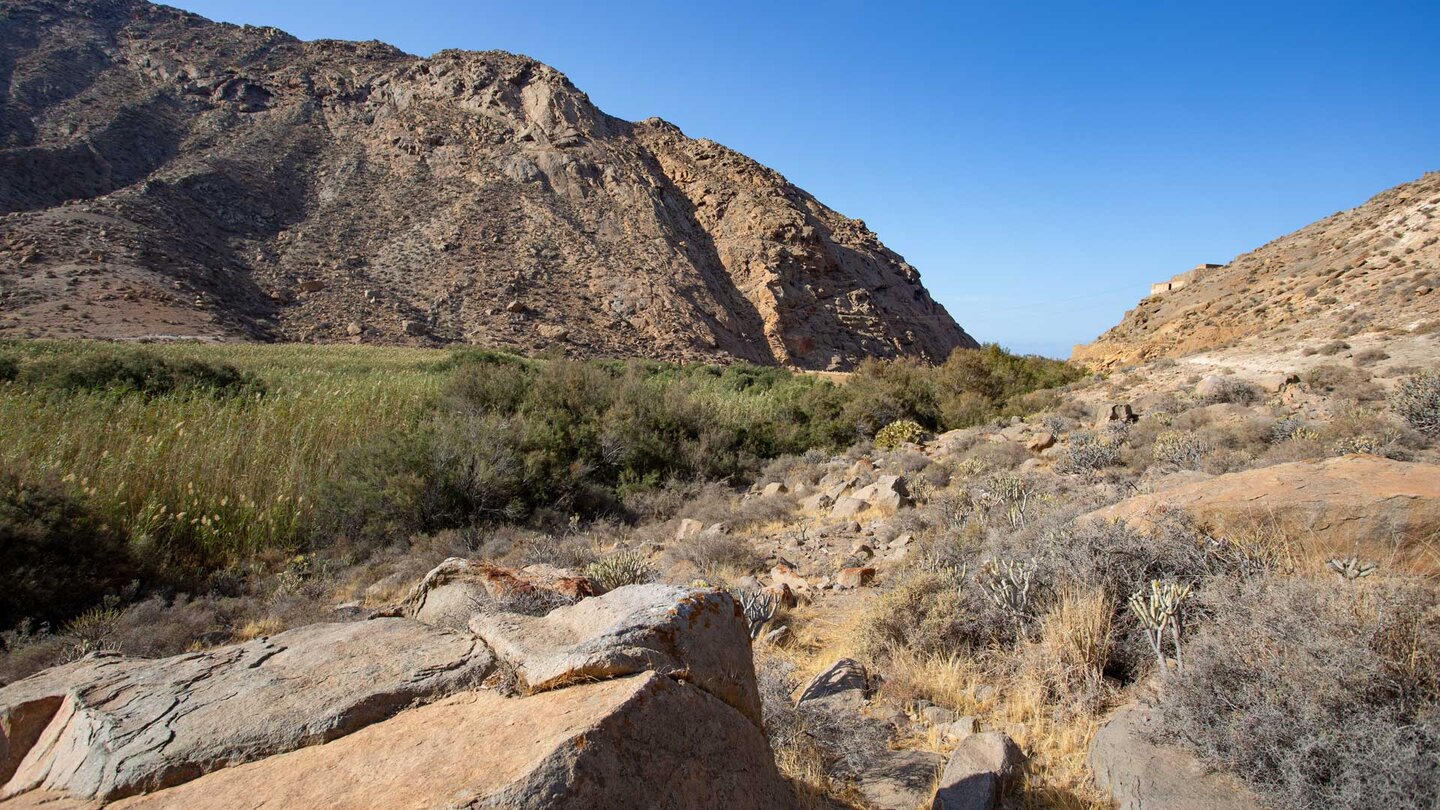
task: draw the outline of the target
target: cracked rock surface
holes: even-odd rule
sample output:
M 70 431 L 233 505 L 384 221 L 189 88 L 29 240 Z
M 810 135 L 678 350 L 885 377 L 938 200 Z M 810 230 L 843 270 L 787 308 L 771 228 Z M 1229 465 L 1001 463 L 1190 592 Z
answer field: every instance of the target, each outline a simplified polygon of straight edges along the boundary
M 311 625 L 236 645 L 154 661 L 129 660 L 114 656 L 84 660 L 58 673 L 49 670 L 0 690 L 0 716 L 30 718 L 5 730 L 22 732 L 9 753 L 12 758 L 28 745 L 4 787 L 5 798 L 37 788 L 80 797 L 109 800 L 185 782 L 217 769 L 331 740 L 390 716 L 413 703 L 478 685 L 493 668 L 494 658 L 485 646 L 469 635 L 439 630 L 405 619 L 380 619 L 371 622 Z

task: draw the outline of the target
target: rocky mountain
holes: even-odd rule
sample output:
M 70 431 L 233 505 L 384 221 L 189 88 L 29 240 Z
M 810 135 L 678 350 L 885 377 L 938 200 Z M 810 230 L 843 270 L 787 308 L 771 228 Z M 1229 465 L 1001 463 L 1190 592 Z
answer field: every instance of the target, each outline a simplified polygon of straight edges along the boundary
M 354 341 L 426 345 L 465 342 L 532 350 L 561 343 L 576 353 L 692 359 L 735 358 L 809 368 L 847 368 L 864 356 L 943 358 L 954 348 L 976 344 L 928 294 L 917 272 L 860 221 L 841 216 L 756 161 L 655 118 L 633 124 L 604 114 L 558 71 L 525 57 L 502 52 L 445 51 L 423 59 L 378 42 L 302 41 L 275 29 L 227 25 L 138 0 L 0 0 L 0 336 Z
M 1204 265 L 1160 284 L 1115 326 L 1090 344 L 1075 348 L 1074 360 L 1103 367 L 1192 353 L 1253 339 L 1272 346 L 1318 337 L 1342 338 L 1361 331 L 1391 330 L 1408 331 L 1430 327 L 1440 315 L 1440 171 L 1380 193 L 1357 208 L 1335 214 L 1238 257 L 1226 265 Z

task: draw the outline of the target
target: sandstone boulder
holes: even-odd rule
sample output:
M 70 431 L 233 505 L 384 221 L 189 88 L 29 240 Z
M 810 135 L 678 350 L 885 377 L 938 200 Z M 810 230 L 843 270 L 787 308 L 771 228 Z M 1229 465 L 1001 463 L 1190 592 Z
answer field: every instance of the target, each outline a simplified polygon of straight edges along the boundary
M 124 810 L 189 810 L 202 807 L 344 808 L 355 810 L 455 807 L 543 810 L 638 807 L 672 810 L 707 807 L 765 810 L 795 805 L 788 787 L 776 772 L 769 746 L 760 728 L 708 693 L 651 671 L 623 678 L 584 684 L 522 698 L 506 698 L 489 691 L 471 692 L 407 712 L 336 741 L 213 773 L 182 786 L 120 803 Z
M 414 586 L 400 604 L 382 611 L 378 615 L 406 616 L 430 625 L 465 630 L 471 617 L 482 610 L 498 607 L 514 611 L 544 613 L 557 606 L 574 603 L 598 592 L 599 588 L 590 580 L 573 572 L 546 565 L 535 565 L 515 569 L 451 557 L 434 568 Z
M 846 658 L 838 660 L 823 672 L 813 678 L 806 686 L 797 700 L 797 707 L 821 705 L 832 708 L 857 711 L 865 705 L 869 688 L 868 673 L 863 665 L 853 659 Z
M 851 497 L 865 502 L 869 505 L 885 510 L 894 511 L 911 504 L 907 486 L 903 476 L 885 475 L 879 477 L 876 482 L 856 490 Z
M 967 735 L 951 755 L 941 776 L 938 788 L 932 804 L 932 810 L 994 810 L 1023 768 L 1025 758 L 1018 746 L 1005 734 L 997 731 Z
M 186 782 L 211 771 L 339 738 L 387 717 L 410 704 L 479 685 L 494 666 L 493 655 L 472 636 L 440 630 L 406 619 L 381 619 L 365 622 L 313 625 L 236 645 L 154 661 L 139 661 L 113 657 L 87 659 L 74 666 L 47 671 L 0 689 L 0 717 L 8 718 L 6 764 L 14 763 L 2 797 L 38 789 L 105 801 Z
M 1161 492 L 1135 496 L 1090 514 L 1092 518 L 1123 521 L 1139 529 L 1149 529 L 1167 509 L 1179 509 L 1218 532 L 1260 524 L 1275 527 L 1299 543 L 1326 554 L 1370 550 L 1392 554 L 1420 553 L 1414 546 L 1440 531 L 1440 466 L 1396 461 L 1372 456 L 1352 455 L 1315 462 L 1294 462 L 1224 475 L 1167 488 Z
M 771 569 L 771 581 L 775 587 L 785 587 L 794 593 L 804 593 L 810 590 L 810 582 L 804 577 L 791 565 L 782 561 Z
M 771 482 L 764 487 L 761 493 L 762 497 L 772 497 L 785 494 L 789 491 L 784 483 L 776 482 Z
M 1030 438 L 1026 446 L 1029 451 L 1035 453 L 1039 453 L 1054 446 L 1056 442 L 1056 438 L 1054 434 L 1048 431 L 1037 434 Z
M 1146 704 L 1131 704 L 1120 709 L 1096 734 L 1091 744 L 1088 761 L 1097 785 L 1112 796 L 1118 810 L 1254 810 L 1262 806 L 1257 797 L 1235 779 L 1209 770 L 1190 753 L 1178 747 L 1154 743 L 1150 740 L 1153 730 L 1160 725 L 1159 711 Z
M 847 589 L 854 589 L 870 584 L 874 577 L 876 570 L 872 567 L 852 567 L 839 570 L 836 576 L 835 583 L 837 587 Z
M 1131 404 L 1127 403 L 1106 403 L 1099 407 L 1096 423 L 1096 427 L 1103 427 L 1107 424 L 1114 421 L 1135 422 L 1139 418 Z
M 524 689 L 531 693 L 547 691 L 583 681 L 613 678 L 649 670 L 682 678 L 730 705 L 757 725 L 761 723 L 760 703 L 751 654 L 748 624 L 732 596 L 726 591 L 689 589 L 660 584 L 629 585 L 554 611 L 542 617 L 510 613 L 484 613 L 471 618 L 470 629 L 512 668 Z
M 675 539 L 678 541 L 688 540 L 698 536 L 704 528 L 703 522 L 688 518 L 681 519 L 677 528 Z
M 835 503 L 830 513 L 832 517 L 850 517 L 863 511 L 870 507 L 866 501 L 856 497 L 842 496 Z

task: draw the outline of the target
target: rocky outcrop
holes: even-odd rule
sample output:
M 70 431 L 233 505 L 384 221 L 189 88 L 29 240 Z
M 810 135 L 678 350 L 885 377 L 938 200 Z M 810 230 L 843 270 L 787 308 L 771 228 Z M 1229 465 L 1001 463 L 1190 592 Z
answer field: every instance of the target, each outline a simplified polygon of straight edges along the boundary
M 713 696 L 654 673 L 641 674 L 522 698 L 503 698 L 491 692 L 474 692 L 409 712 L 333 742 L 212 774 L 188 784 L 116 805 L 127 810 L 189 810 L 200 807 L 350 808 L 354 810 L 457 807 L 534 809 L 636 807 L 672 809 L 718 807 L 764 810 L 793 806 L 788 787 L 778 778 L 763 733 Z
M 1271 242 L 1224 265 L 1199 268 L 1181 288 L 1146 297 L 1115 326 L 1090 344 L 1076 347 L 1071 359 L 1104 368 L 1198 352 L 1253 338 L 1263 350 L 1313 339 L 1318 341 L 1367 329 L 1405 330 L 1440 317 L 1440 295 L 1435 294 L 1436 278 L 1431 272 L 1440 262 L 1440 219 L 1430 214 L 1440 196 L 1440 172 L 1435 172 L 1383 192 L 1358 207 L 1335 214 Z
M 87 659 L 57 671 L 45 672 L 0 689 L 0 716 L 12 719 L 6 730 L 8 779 L 3 797 L 41 788 L 79 797 L 109 800 L 188 781 L 210 771 L 331 740 L 388 717 L 408 705 L 479 685 L 494 665 L 494 656 L 471 636 L 436 630 L 407 620 L 385 619 L 362 623 L 317 624 L 238 645 L 156 661 L 136 661 L 110 656 Z
M 474 621 L 500 655 L 475 636 L 395 617 L 305 627 L 247 643 L 155 661 L 96 655 L 0 688 L 0 759 L 7 778 L 0 808 L 180 808 L 211 807 L 480 808 L 698 807 L 785 808 L 794 798 L 777 770 L 762 725 L 746 622 L 727 593 L 650 585 L 625 587 L 537 617 L 486 608 Z M 518 678 L 524 695 L 508 687 Z
M 1110 794 L 1118 810 L 1257 810 L 1262 807 L 1257 797 L 1232 777 L 1210 771 L 1192 755 L 1178 747 L 1156 743 L 1150 740 L 1161 721 L 1156 709 L 1143 702 L 1121 707 L 1095 735 L 1088 756 L 1089 764 L 1098 787 Z
M 1317 462 L 1294 462 L 1229 474 L 1166 488 L 1161 492 L 1135 496 L 1090 514 L 1091 519 L 1119 520 L 1144 530 L 1168 510 L 1180 510 L 1217 532 L 1258 526 L 1278 529 L 1295 542 L 1329 555 L 1371 550 L 1403 558 L 1440 533 L 1440 466 L 1396 461 L 1373 456 L 1350 455 Z
M 751 656 L 749 632 L 738 605 L 726 591 L 694 590 L 658 584 L 624 586 L 599 597 L 556 609 L 542 617 L 497 612 L 475 615 L 470 629 L 513 668 L 523 687 L 531 693 L 551 690 L 576 683 L 651 671 L 680 677 L 735 708 L 758 726 L 761 722 L 760 700 Z
M 376 42 L 301 41 L 275 29 L 226 25 L 140 0 L 8 0 L 0 40 L 7 79 L 0 88 L 0 337 L 198 337 L 435 345 L 472 342 L 526 351 L 557 347 L 590 355 L 746 360 L 811 368 L 848 368 L 865 356 L 943 359 L 956 347 L 976 345 L 922 286 L 918 273 L 858 220 L 839 215 L 754 160 L 656 119 L 629 123 L 604 114 L 557 70 L 510 53 L 445 51 L 421 59 Z

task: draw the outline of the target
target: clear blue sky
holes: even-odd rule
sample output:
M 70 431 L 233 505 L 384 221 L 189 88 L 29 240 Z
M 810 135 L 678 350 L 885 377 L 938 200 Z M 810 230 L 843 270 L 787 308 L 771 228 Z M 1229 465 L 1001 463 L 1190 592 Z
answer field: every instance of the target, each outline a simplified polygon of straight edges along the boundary
M 1019 350 L 1061 356 L 1114 323 L 1157 281 L 1203 261 L 1221 261 L 1440 166 L 1440 2 L 1003 2 L 690 2 L 425 0 L 178 0 L 175 5 L 224 21 L 272 25 L 304 38 L 380 39 L 422 56 L 447 47 L 522 52 L 561 69 L 605 111 L 633 121 L 654 115 L 753 156 L 846 215 L 860 218 L 920 270 L 929 289 L 974 336 Z

